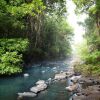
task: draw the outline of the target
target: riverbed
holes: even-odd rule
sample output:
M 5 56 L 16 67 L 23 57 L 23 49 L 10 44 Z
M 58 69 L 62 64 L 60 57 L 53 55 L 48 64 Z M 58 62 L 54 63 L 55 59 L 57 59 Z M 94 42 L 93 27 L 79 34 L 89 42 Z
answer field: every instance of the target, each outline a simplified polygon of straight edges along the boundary
M 30 88 L 35 85 L 36 81 L 41 80 L 48 80 L 50 78 L 54 78 L 55 74 L 60 72 L 62 71 L 66 71 L 68 70 L 68 66 L 69 66 L 67 61 L 57 61 L 53 62 L 42 62 L 37 64 L 33 64 L 30 68 L 26 68 L 28 69 L 23 73 L 28 73 L 29 75 L 29 77 L 24 77 L 22 73 L 21 75 L 15 77 L 15 76 L 3 78 L 0 78 L 0 100 L 17 100 L 18 95 L 16 94 L 19 92 L 26 92 L 30 91 Z M 70 95 L 65 89 L 66 86 L 68 86 L 68 80 L 64 80 L 66 81 L 55 82 L 49 85 L 48 89 L 44 91 L 43 91 L 40 93 L 34 98 L 25 98 L 22 100 L 69 100 L 70 96 Z

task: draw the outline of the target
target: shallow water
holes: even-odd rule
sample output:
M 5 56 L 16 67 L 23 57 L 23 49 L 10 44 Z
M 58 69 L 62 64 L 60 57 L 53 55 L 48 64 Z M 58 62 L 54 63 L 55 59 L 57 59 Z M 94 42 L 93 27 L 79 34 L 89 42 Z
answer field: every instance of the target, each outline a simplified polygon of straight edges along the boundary
M 67 64 L 62 61 L 59 61 L 55 62 L 51 62 L 38 64 L 34 64 L 31 68 L 27 69 L 25 73 L 28 73 L 29 75 L 29 77 L 25 77 L 22 75 L 14 77 L 2 78 L 0 78 L 0 100 L 17 100 L 17 95 L 18 97 L 17 93 L 20 92 L 28 92 L 32 86 L 34 86 L 36 81 L 40 80 L 38 79 L 47 80 L 49 78 L 54 78 L 55 73 L 59 73 L 58 72 L 67 70 L 68 66 L 68 64 Z M 67 87 L 68 82 L 65 80 L 66 81 L 57 82 L 50 84 L 47 90 L 43 91 L 40 93 L 39 93 L 37 97 L 33 98 L 24 98 L 24 100 L 69 100 L 69 96 L 70 97 L 68 93 L 65 89 L 66 85 Z

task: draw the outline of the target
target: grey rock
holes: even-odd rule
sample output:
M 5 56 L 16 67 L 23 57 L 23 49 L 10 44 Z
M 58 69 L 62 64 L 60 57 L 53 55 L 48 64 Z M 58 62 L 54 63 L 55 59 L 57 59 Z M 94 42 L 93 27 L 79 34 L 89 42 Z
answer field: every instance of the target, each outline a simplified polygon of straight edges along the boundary
M 30 74 L 26 73 L 25 72 L 24 77 L 28 77 L 29 75 Z
M 43 84 L 45 84 L 45 81 L 44 80 L 40 80 L 36 82 L 36 85 Z
M 79 84 L 77 83 L 74 84 L 67 87 L 66 88 L 67 91 L 72 92 L 77 90 L 79 86 Z
M 56 74 L 54 78 L 55 80 L 59 80 L 64 79 L 67 77 L 66 73 L 63 72 L 63 73 Z
M 37 93 L 46 89 L 47 88 L 47 84 L 40 84 L 36 86 L 35 86 L 30 89 L 31 92 Z
M 72 76 L 70 79 L 72 82 L 77 83 L 78 81 L 81 77 L 81 75 L 79 76 Z
M 21 93 L 18 93 L 18 96 L 21 97 L 33 97 L 37 96 L 37 94 L 30 92 L 25 92 Z

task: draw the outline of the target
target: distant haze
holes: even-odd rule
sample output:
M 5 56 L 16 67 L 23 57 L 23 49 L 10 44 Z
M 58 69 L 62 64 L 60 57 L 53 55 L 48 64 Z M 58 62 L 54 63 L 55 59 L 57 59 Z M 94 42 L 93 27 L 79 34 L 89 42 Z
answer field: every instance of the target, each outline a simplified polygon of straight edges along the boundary
M 68 20 L 68 21 L 70 24 L 74 29 L 74 36 L 73 40 L 75 44 L 81 43 L 83 39 L 83 35 L 85 32 L 83 27 L 77 24 L 79 23 L 76 22 L 82 21 L 80 22 L 84 22 L 85 17 L 86 19 L 86 14 L 83 14 L 79 16 L 76 15 L 74 11 L 76 7 L 74 3 L 73 4 L 72 0 L 66 0 L 66 4 L 67 10 L 69 15 L 67 16 Z

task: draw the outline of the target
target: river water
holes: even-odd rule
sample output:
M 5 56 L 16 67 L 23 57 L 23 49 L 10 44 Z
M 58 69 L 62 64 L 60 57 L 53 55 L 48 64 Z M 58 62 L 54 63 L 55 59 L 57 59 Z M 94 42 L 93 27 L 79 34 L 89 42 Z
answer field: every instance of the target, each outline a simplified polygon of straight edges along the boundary
M 68 63 L 65 61 L 58 61 L 54 62 L 47 62 L 43 63 L 45 62 L 39 64 L 35 64 L 31 67 L 26 70 L 26 71 L 24 72 L 29 74 L 29 77 L 24 77 L 23 74 L 15 77 L 14 76 L 12 77 L 0 78 L 0 100 L 17 100 L 17 95 L 18 97 L 17 93 L 20 92 L 28 92 L 32 86 L 34 86 L 37 80 L 38 81 L 39 79 L 43 80 L 47 80 L 49 78 L 54 78 L 54 76 L 55 74 L 60 72 L 61 71 L 66 71 L 68 68 Z M 48 89 L 39 93 L 37 97 L 33 98 L 25 98 L 22 100 L 69 100 L 70 96 L 68 92 L 65 89 L 65 88 L 68 84 L 68 81 L 66 80 L 64 81 L 56 82 L 49 85 Z

